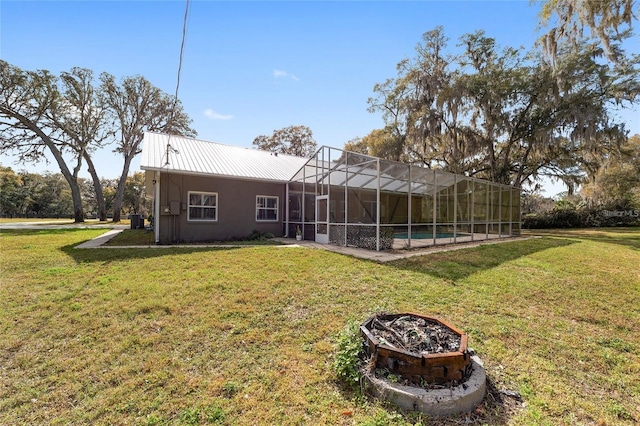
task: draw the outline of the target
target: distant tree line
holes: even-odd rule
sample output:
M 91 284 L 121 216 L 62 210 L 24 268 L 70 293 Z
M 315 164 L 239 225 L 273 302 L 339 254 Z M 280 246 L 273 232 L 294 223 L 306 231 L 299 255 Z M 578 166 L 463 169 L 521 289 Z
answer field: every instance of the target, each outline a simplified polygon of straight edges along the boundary
M 154 131 L 191 136 L 197 134 L 190 126 L 191 121 L 176 98 L 163 92 L 141 76 L 126 77 L 119 81 L 109 73 L 102 73 L 96 82 L 92 70 L 84 68 L 75 68 L 56 76 L 45 70 L 25 71 L 0 59 L 0 148 L 2 152 L 15 154 L 21 163 L 36 163 L 44 160 L 46 153 L 51 154 L 56 162 L 62 177 L 67 183 L 73 209 L 72 215 L 77 223 L 85 220 L 82 182 L 79 173 L 85 166 L 91 177 L 96 206 L 95 211 L 99 219 L 106 220 L 108 210 L 112 212 L 114 222 L 119 221 L 124 201 L 127 179 L 132 159 L 141 152 L 141 145 L 145 131 Z M 108 208 L 102 182 L 92 156 L 95 151 L 106 146 L 113 146 L 113 151 L 120 156 L 122 163 L 122 172 L 115 185 L 115 192 L 112 202 Z
M 42 174 L 23 171 L 15 172 L 9 167 L 0 167 L 0 217 L 11 218 L 74 218 L 74 207 L 70 187 L 62 174 L 46 172 Z M 125 215 L 134 214 L 140 214 L 148 216 L 151 210 L 150 201 L 145 191 L 144 172 L 136 172 L 126 178 L 120 213 Z M 78 178 L 78 184 L 82 201 L 82 208 L 86 218 L 93 218 L 100 219 L 98 215 L 98 203 L 92 179 Z M 106 210 L 113 212 L 118 183 L 118 179 L 104 179 L 100 179 L 100 185 Z

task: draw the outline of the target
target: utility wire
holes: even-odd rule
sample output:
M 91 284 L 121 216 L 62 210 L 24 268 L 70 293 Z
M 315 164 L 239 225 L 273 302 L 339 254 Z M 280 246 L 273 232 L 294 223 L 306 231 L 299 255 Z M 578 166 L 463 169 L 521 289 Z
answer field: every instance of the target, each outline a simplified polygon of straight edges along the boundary
M 178 94 L 180 82 L 181 73 L 183 58 L 184 49 L 186 37 L 188 19 L 189 5 L 189 0 L 186 0 L 185 15 L 184 13 L 183 25 L 182 38 L 180 50 L 178 71 L 177 76 L 177 81 L 175 93 L 174 104 L 174 109 L 178 98 Z
M 186 0 L 185 13 L 184 12 L 183 24 L 182 37 L 180 49 L 177 77 L 177 81 L 171 114 L 167 127 L 169 128 L 167 145 L 166 150 L 166 161 L 165 165 L 169 165 L 169 153 L 172 152 L 179 153 L 170 145 L 171 133 L 171 127 L 175 118 L 175 112 L 177 107 L 180 82 L 184 51 L 187 29 L 189 6 L 189 0 Z

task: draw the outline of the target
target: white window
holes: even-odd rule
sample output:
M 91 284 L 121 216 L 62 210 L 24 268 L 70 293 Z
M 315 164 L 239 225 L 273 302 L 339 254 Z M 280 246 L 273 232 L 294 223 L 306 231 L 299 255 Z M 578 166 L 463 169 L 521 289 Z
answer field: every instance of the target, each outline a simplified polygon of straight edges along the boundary
M 218 217 L 217 213 L 218 209 L 218 193 L 196 192 L 188 191 L 188 221 L 217 221 Z
M 266 196 L 258 195 L 256 198 L 256 221 L 278 221 L 278 215 L 279 197 L 275 196 Z

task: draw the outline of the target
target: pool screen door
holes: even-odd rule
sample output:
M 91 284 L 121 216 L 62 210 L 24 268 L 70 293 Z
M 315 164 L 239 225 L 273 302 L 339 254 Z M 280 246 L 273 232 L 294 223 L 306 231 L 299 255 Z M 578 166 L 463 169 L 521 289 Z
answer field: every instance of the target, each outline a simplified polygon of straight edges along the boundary
M 329 243 L 328 224 L 328 195 L 321 196 L 316 196 L 316 224 L 315 241 L 318 243 L 327 244 Z

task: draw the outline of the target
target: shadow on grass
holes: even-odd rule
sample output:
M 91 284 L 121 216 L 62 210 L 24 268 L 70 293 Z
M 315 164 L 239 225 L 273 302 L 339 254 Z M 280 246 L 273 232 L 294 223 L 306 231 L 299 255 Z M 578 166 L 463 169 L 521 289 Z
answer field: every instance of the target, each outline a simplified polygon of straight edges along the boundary
M 456 281 L 467 277 L 477 272 L 497 267 L 501 264 L 545 250 L 566 246 L 580 242 L 576 239 L 540 238 L 519 241 L 482 245 L 478 247 L 445 252 L 433 253 L 423 256 L 418 256 L 387 263 L 386 265 L 415 272 L 419 272 L 450 281 Z
M 38 235 L 65 235 L 76 233 L 85 232 L 92 229 L 100 229 L 103 233 L 108 231 L 108 228 L 101 229 L 97 228 L 71 228 L 67 227 L 63 228 L 44 228 L 40 229 L 30 228 L 8 228 L 0 229 L 0 234 L 7 235 L 25 236 Z M 77 244 L 83 243 L 82 241 Z
M 523 232 L 524 234 L 565 238 L 579 239 L 597 242 L 622 245 L 633 248 L 640 251 L 640 227 L 624 227 L 622 228 L 597 228 L 575 229 L 560 229 L 538 230 L 527 230 Z
M 61 251 L 69 256 L 79 263 L 96 262 L 116 262 L 124 260 L 158 258 L 168 255 L 182 254 L 186 254 L 216 251 L 226 251 L 240 249 L 243 247 L 229 246 L 231 247 L 207 247 L 203 246 L 185 247 L 175 247 L 169 246 L 141 248 L 134 247 L 128 248 L 108 248 L 86 249 L 76 249 L 77 244 L 60 247 Z
M 183 246 L 179 247 L 169 245 L 163 246 L 156 246 L 153 240 L 145 241 L 135 241 L 136 244 L 147 245 L 149 247 L 116 247 L 102 246 L 106 248 L 78 249 L 74 248 L 94 238 L 94 236 L 83 240 L 77 240 L 73 243 L 59 247 L 58 249 L 78 262 L 112 262 L 125 260 L 138 259 L 158 258 L 163 256 L 177 254 L 186 254 L 210 251 L 227 251 L 260 246 L 272 246 L 276 244 L 246 244 L 232 245 L 232 243 L 227 247 L 213 247 L 195 244 L 188 247 Z M 40 236 L 44 238 L 55 235 L 71 235 L 86 231 L 93 228 L 63 228 L 59 229 L 50 228 L 46 229 L 0 229 L 0 234 L 22 236 Z M 103 233 L 109 230 L 104 228 Z
M 120 246 L 143 245 L 150 246 L 155 244 L 155 236 L 154 231 L 137 229 L 126 229 L 116 235 L 105 243 L 104 246 Z
M 156 246 L 155 241 L 155 234 L 149 230 L 124 230 L 102 245 L 106 247 L 131 246 Z M 233 240 L 217 241 L 215 240 L 190 243 L 175 243 L 182 245 L 187 245 L 195 247 L 209 245 L 227 245 L 231 246 L 238 245 L 242 246 L 261 245 L 284 245 L 281 243 L 271 239 L 264 238 L 260 239 L 256 238 L 252 239 L 239 237 Z
M 58 247 L 59 250 L 74 259 L 77 263 L 90 262 L 115 262 L 124 260 L 139 259 L 158 258 L 162 256 L 176 254 L 187 254 L 206 251 L 215 251 L 236 249 L 241 247 L 214 247 L 194 246 L 189 248 L 168 246 L 156 247 L 152 243 L 149 248 L 108 248 L 86 249 L 76 249 L 77 246 L 87 241 L 90 241 L 93 237 L 82 240 L 77 240 L 70 244 Z M 64 228 L 62 229 L 4 229 L 0 230 L 0 234 L 7 235 L 45 237 L 59 235 L 72 236 L 79 233 L 85 233 L 89 228 Z M 103 233 L 109 230 L 104 228 Z

